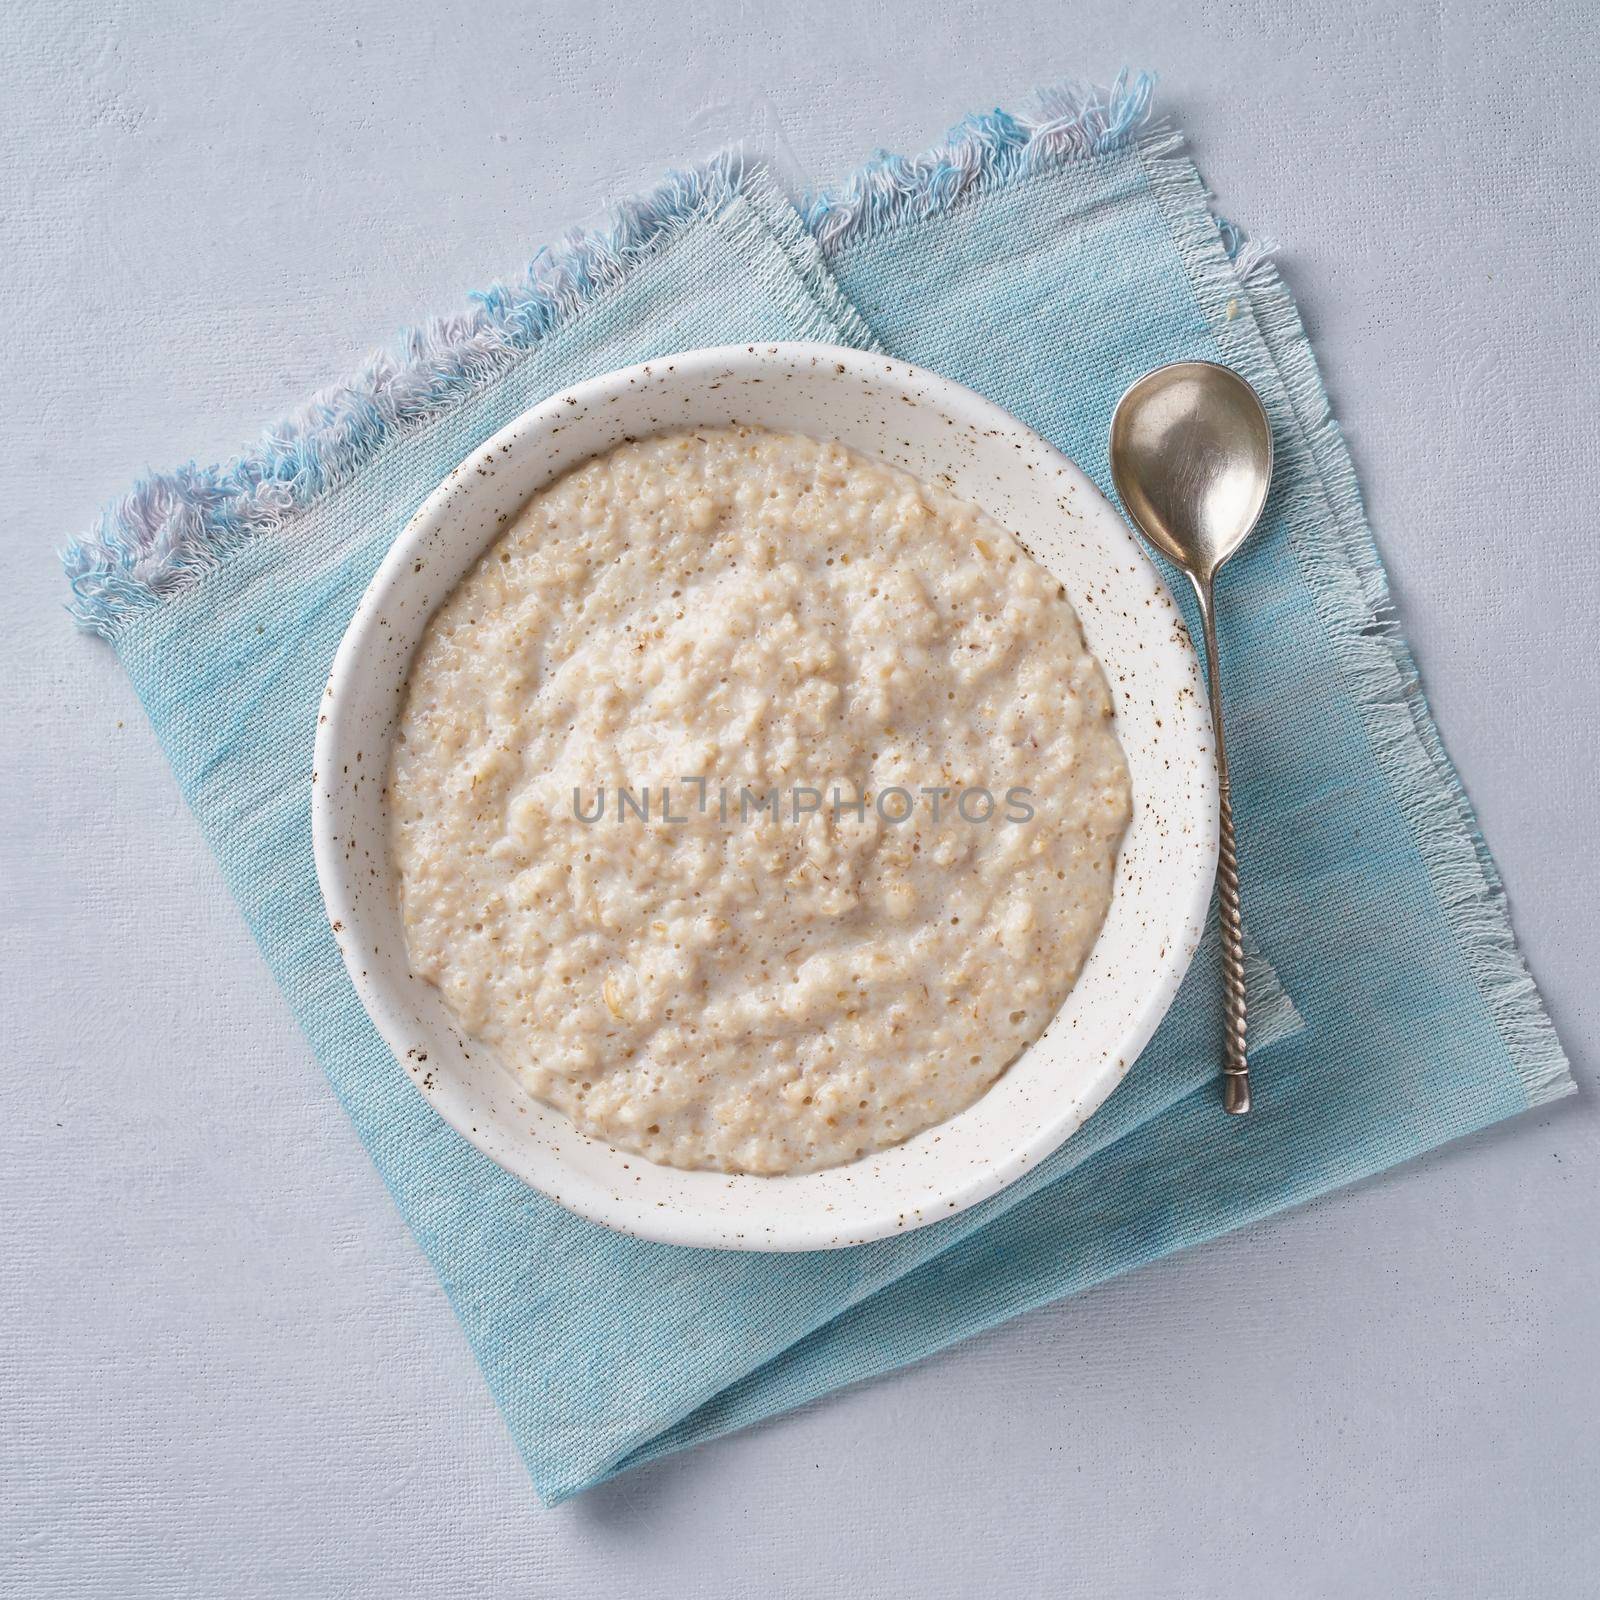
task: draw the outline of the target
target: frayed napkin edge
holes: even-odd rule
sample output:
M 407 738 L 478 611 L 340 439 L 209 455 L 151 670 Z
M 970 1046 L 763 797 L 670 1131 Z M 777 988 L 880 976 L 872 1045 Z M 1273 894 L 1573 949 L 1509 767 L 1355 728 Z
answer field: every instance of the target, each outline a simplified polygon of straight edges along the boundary
M 805 225 L 826 254 L 915 222 L 943 215 L 961 200 L 1007 186 L 1018 178 L 1050 171 L 1068 162 L 1127 149 L 1149 121 L 1155 76 L 1123 70 L 1107 90 L 1072 80 L 1038 91 L 1033 109 L 1015 114 L 1001 109 L 969 116 L 951 128 L 943 141 L 912 157 L 881 151 L 837 186 L 808 192 L 798 204 Z
M 1528 1110 L 1577 1092 L 1570 1065 L 1515 936 L 1506 891 L 1458 771 L 1446 750 L 1423 689 L 1420 670 L 1406 640 L 1343 431 L 1334 415 L 1304 323 L 1269 246 L 1212 213 L 1210 196 L 1177 130 L 1151 125 L 1137 140 L 1138 155 L 1188 273 L 1197 300 L 1228 360 L 1262 392 L 1278 434 L 1291 427 L 1310 455 L 1310 491 L 1321 496 L 1337 539 L 1318 546 L 1293 540 L 1295 553 L 1379 765 L 1388 780 L 1462 957 L 1518 1076 Z M 1270 392 L 1281 385 L 1290 413 L 1275 412 Z M 1260 344 L 1232 335 L 1254 325 Z
M 65 546 L 60 556 L 73 594 L 68 609 L 81 629 L 114 640 L 129 619 L 197 583 L 244 541 L 277 529 L 358 473 L 396 438 L 441 416 L 475 394 L 700 220 L 736 213 L 740 200 L 767 200 L 761 211 L 794 234 L 777 241 L 794 260 L 816 311 L 843 321 L 869 345 L 870 336 L 820 264 L 809 272 L 800 250 L 815 251 L 786 200 L 779 203 L 762 166 L 731 147 L 696 168 L 671 171 L 656 187 L 614 206 L 603 226 L 572 230 L 536 253 L 519 281 L 474 292 L 466 309 L 402 331 L 345 379 L 330 385 L 264 430 L 258 441 L 225 463 L 152 472 L 103 509 L 92 530 Z

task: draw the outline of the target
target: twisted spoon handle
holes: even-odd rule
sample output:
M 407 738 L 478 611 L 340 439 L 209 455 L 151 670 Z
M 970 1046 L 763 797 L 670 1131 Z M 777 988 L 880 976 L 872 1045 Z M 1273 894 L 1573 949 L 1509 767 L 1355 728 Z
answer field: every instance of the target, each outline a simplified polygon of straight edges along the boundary
M 1241 1115 L 1250 1111 L 1251 1101 L 1247 1047 L 1247 1011 L 1240 894 L 1229 775 L 1224 733 L 1219 660 L 1211 582 L 1194 581 L 1203 622 L 1209 696 L 1213 723 L 1219 783 L 1219 852 L 1218 875 L 1219 911 L 1225 995 L 1225 1022 L 1223 1084 L 1224 1110 L 1230 1114 Z

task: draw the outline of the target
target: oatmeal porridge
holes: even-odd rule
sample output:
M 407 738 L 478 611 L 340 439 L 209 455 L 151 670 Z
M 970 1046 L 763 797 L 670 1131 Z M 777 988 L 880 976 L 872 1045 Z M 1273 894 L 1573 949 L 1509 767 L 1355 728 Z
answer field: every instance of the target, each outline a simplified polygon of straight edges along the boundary
M 530 1091 L 596 1139 L 674 1167 L 772 1175 L 826 1168 L 903 1141 L 971 1105 L 1042 1032 L 1078 977 L 1104 917 L 1132 800 L 1107 686 L 1062 587 L 977 507 L 835 443 L 747 428 L 685 430 L 623 445 L 569 472 L 532 498 L 433 618 L 413 662 L 390 774 L 391 825 L 410 958 L 467 1033 L 485 1042 Z

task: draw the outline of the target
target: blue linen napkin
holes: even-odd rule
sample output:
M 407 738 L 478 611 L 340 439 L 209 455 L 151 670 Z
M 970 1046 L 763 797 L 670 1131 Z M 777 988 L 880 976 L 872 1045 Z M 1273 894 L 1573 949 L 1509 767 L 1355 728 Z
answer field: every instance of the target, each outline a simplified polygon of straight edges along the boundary
M 1514 945 L 1495 870 L 1434 729 L 1394 623 L 1355 482 L 1294 308 L 1273 268 L 1217 222 L 1174 133 L 1148 125 L 1148 82 L 1122 80 L 1107 97 L 1076 90 L 1047 97 L 1035 115 L 972 118 L 925 157 L 883 157 L 797 214 L 757 169 L 727 156 L 621 208 L 611 227 L 539 253 L 525 279 L 410 337 L 276 427 L 234 463 L 146 479 L 66 553 L 78 619 L 116 647 L 264 954 L 403 1213 L 443 1281 L 543 1499 L 551 1503 L 621 1470 L 918 1357 L 1021 1311 L 1370 1173 L 1571 1089 L 1564 1059 Z M 985 1205 L 922 1232 L 847 1251 L 779 1257 L 682 1250 L 630 1240 L 574 1218 L 508 1177 L 440 1122 L 395 1066 L 353 995 L 322 913 L 309 848 L 310 741 L 322 683 L 344 625 L 384 551 L 435 482 L 481 439 L 554 390 L 591 374 L 695 345 L 789 337 L 880 347 L 978 388 L 1031 423 L 1106 485 L 1105 425 L 1122 386 L 1148 366 L 1187 356 L 1226 361 L 1255 382 L 1272 416 L 1281 467 L 1265 525 L 1229 572 L 1223 629 L 1246 914 L 1260 950 L 1253 960 L 1258 1113 L 1242 1122 L 1221 1115 L 1214 1087 L 1219 1019 L 1216 949 L 1209 940 L 1159 1034 L 1105 1108 L 1048 1163 Z

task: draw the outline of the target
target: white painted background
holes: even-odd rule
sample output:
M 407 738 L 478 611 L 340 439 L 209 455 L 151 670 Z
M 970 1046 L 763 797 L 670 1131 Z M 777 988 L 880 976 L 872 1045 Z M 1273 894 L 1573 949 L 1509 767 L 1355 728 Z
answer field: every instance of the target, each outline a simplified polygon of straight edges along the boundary
M 1600 597 L 1600 390 L 1595 377 L 1600 75 L 1587 7 L 1263 0 L 655 5 L 449 6 L 426 0 L 221 7 L 14 0 L 0 15 L 0 697 L 0 1109 L 0 1593 L 37 1594 L 720 1596 L 1591 1596 L 1600 1582 L 1600 1155 L 1596 1111 L 1596 613 Z M 1351 440 L 1437 712 L 1509 882 L 1517 921 L 1586 1095 L 1351 1192 L 1026 1319 L 922 1367 L 628 1478 L 553 1513 L 539 1510 L 436 1281 L 405 1232 L 256 956 L 110 653 L 69 631 L 51 549 L 145 466 L 218 457 L 402 323 L 451 306 L 570 222 L 728 137 L 753 130 L 803 174 L 832 175 L 876 146 L 917 147 L 956 116 L 1068 71 L 1106 78 L 1125 60 L 1154 67 L 1227 213 L 1277 237 Z

